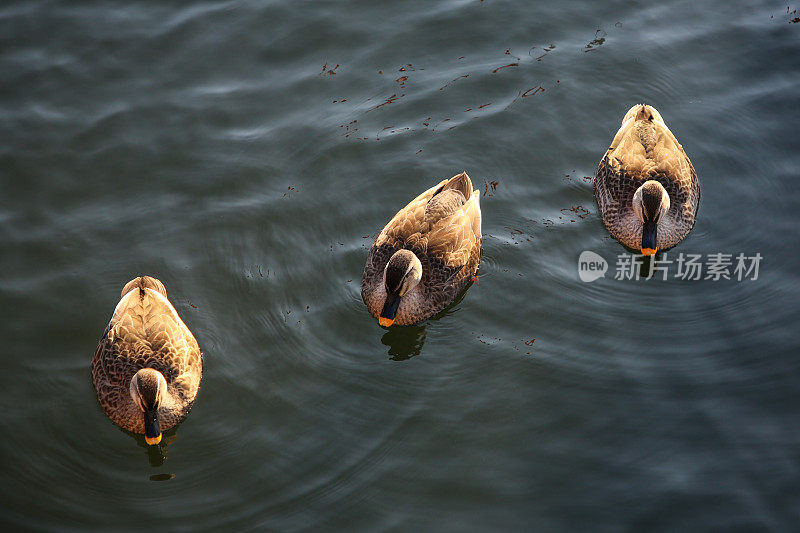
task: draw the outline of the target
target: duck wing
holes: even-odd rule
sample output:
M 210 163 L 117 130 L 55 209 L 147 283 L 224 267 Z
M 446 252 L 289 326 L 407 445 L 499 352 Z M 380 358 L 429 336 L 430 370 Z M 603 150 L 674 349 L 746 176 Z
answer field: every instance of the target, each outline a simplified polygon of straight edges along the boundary
M 149 367 L 160 371 L 167 381 L 168 385 L 188 401 L 193 398 L 200 380 L 202 371 L 202 359 L 197 342 L 167 298 L 162 284 L 156 279 L 158 286 L 149 281 L 155 278 L 133 280 L 139 284 L 133 287 L 126 286 L 127 291 L 119 302 L 105 331 L 99 342 L 93 363 L 93 372 L 98 390 L 102 387 L 122 388 L 126 393 L 131 378 L 140 368 Z

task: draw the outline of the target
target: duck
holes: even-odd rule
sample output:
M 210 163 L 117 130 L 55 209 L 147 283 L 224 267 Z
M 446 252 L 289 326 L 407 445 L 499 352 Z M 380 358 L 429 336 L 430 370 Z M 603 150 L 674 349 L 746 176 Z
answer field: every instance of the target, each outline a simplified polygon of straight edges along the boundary
M 640 251 L 645 256 L 655 255 L 657 251 L 672 248 L 688 235 L 695 223 L 700 197 L 700 188 L 696 172 L 689 158 L 656 109 L 648 104 L 636 104 L 628 110 L 609 148 L 601 160 L 593 184 L 596 201 L 603 223 L 612 236 L 627 248 Z
M 480 191 L 472 189 L 472 182 L 465 171 L 453 177 L 443 180 L 421 193 L 395 215 L 382 230 L 370 248 L 362 280 L 362 298 L 369 312 L 383 327 L 418 324 L 447 308 L 470 283 L 478 269 L 481 251 L 481 224 Z
M 158 445 L 161 441 L 163 432 L 175 426 L 188 414 L 197 395 L 202 375 L 202 356 L 198 343 L 169 300 L 163 282 L 151 276 L 140 276 L 128 282 L 122 290 L 121 297 L 99 342 L 92 361 L 92 377 L 98 400 L 106 415 L 121 428 L 134 433 L 144 434 L 147 445 Z

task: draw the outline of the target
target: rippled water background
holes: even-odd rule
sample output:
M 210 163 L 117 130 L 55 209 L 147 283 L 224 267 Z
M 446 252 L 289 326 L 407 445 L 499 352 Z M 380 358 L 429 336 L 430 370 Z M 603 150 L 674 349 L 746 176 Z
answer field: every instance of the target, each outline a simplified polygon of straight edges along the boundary
M 484 530 L 744 528 L 791 530 L 800 523 L 800 384 L 797 228 L 800 103 L 800 5 L 775 2 L 477 2 L 59 2 L 28 0 L 0 6 L 0 404 L 2 472 L 0 522 L 18 529 L 159 529 Z M 698 169 L 702 192 L 698 223 L 674 252 L 763 255 L 757 281 L 613 280 L 614 262 L 623 249 L 608 237 L 597 215 L 590 180 L 626 109 L 643 100 L 658 108 Z M 416 193 L 463 169 L 483 191 L 484 252 L 479 281 L 447 315 L 419 327 L 383 329 L 367 314 L 358 287 L 368 247 L 384 223 Z M 111 425 L 96 402 L 89 374 L 91 355 L 126 281 L 144 272 L 159 277 L 205 354 L 205 375 L 194 411 L 158 451 Z M 577 257 L 590 249 L 612 263 L 606 277 L 589 284 L 578 281 Z

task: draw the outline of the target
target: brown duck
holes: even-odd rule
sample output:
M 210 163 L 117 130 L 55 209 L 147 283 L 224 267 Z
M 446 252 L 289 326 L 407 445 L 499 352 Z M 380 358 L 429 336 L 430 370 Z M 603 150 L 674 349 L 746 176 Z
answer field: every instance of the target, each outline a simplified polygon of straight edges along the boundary
M 151 445 L 159 444 L 163 432 L 171 428 L 187 415 L 197 394 L 202 374 L 202 359 L 198 344 L 168 299 L 165 287 L 159 280 L 148 276 L 134 278 L 123 287 L 120 300 L 100 341 L 92 362 L 92 376 L 100 405 L 112 421 L 124 429 L 136 433 L 144 433 L 146 442 Z
M 636 104 L 625 115 L 620 128 L 599 165 L 594 182 L 594 192 L 603 222 L 612 236 L 628 248 L 641 250 L 643 255 L 654 255 L 656 251 L 673 247 L 689 233 L 695 222 L 700 195 L 699 184 L 695 170 L 687 155 L 656 109 L 646 104 Z
M 384 326 L 414 324 L 425 320 L 445 309 L 466 287 L 477 270 L 480 258 L 481 240 L 481 215 L 478 190 L 473 190 L 471 180 L 465 172 L 430 187 L 396 214 L 383 229 L 371 247 L 362 279 L 362 297 L 369 311 Z

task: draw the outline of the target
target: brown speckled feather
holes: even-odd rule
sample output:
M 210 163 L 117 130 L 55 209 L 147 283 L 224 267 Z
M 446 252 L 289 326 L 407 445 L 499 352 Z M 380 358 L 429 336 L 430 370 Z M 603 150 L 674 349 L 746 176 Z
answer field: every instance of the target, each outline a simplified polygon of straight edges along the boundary
M 189 411 L 197 393 L 202 375 L 202 359 L 198 344 L 167 298 L 163 284 L 155 278 L 146 276 L 137 278 L 126 284 L 120 301 L 99 343 L 92 362 L 92 376 L 100 404 L 111 420 L 126 430 L 138 433 L 144 433 L 143 411 L 134 403 L 129 391 L 131 378 L 139 369 L 148 367 L 161 371 L 167 383 L 167 394 L 158 411 L 161 427 L 164 431 L 176 425 Z
M 395 321 L 399 325 L 407 325 L 424 321 L 447 307 L 466 286 L 477 270 L 480 257 L 481 235 L 480 191 L 472 190 L 472 183 L 465 172 L 452 178 L 444 180 L 422 193 L 397 213 L 383 229 L 371 247 L 362 279 L 362 297 L 370 313 L 377 318 L 382 308 L 386 297 L 383 275 L 386 264 L 397 250 L 408 249 L 416 254 L 422 265 L 422 277 L 418 285 L 402 298 Z
M 594 182 L 594 190 L 600 214 L 606 227 L 613 237 L 629 248 L 639 249 L 641 244 L 642 224 L 633 210 L 632 201 L 635 191 L 647 180 L 659 181 L 670 197 L 670 209 L 658 223 L 657 247 L 661 250 L 673 247 L 689 233 L 695 222 L 700 196 L 699 184 L 695 170 L 682 147 L 654 108 L 642 104 L 632 107 L 626 114 L 620 128 L 599 165 Z

